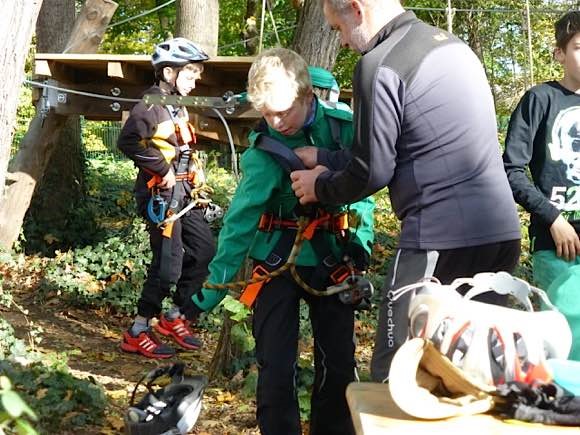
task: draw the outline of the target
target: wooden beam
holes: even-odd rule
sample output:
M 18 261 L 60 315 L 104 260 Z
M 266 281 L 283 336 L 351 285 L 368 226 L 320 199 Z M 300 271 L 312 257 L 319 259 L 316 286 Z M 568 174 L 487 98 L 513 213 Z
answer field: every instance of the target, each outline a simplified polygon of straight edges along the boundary
M 123 78 L 125 77 L 123 71 L 122 64 L 119 62 L 107 62 L 107 76 L 110 77 L 114 77 Z
M 189 115 L 192 123 L 196 129 L 196 134 L 205 138 L 225 143 L 229 143 L 229 139 L 223 123 L 218 119 L 212 118 L 197 114 Z M 228 120 L 228 125 L 235 145 L 248 147 L 248 134 L 255 125 L 257 121 L 256 119 L 248 119 L 244 120 Z
M 37 60 L 35 61 L 35 65 L 34 74 L 37 75 L 48 76 L 52 76 L 51 70 L 50 69 L 49 62 L 45 60 Z

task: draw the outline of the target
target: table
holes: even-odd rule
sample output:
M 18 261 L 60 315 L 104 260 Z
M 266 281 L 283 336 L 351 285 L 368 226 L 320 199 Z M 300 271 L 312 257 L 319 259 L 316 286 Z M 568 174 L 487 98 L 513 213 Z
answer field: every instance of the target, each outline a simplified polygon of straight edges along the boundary
M 357 435 L 376 435 L 380 434 L 395 435 L 453 435 L 457 434 L 490 435 L 551 435 L 580 434 L 580 428 L 574 427 L 551 426 L 512 420 L 503 421 L 490 415 L 484 414 L 457 417 L 435 421 L 419 420 L 406 414 L 398 408 L 391 398 L 388 385 L 379 383 L 362 382 L 358 383 L 351 383 L 347 388 L 346 395 Z

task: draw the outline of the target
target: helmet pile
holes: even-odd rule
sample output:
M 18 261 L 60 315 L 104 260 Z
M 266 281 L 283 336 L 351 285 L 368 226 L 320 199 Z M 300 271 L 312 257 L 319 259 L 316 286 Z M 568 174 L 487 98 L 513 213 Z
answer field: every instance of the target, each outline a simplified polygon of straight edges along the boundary
M 203 392 L 208 382 L 207 376 L 184 376 L 185 365 L 181 362 L 171 365 L 155 369 L 146 374 L 135 386 L 130 402 L 130 406 L 125 415 L 125 434 L 130 435 L 163 435 L 186 434 L 193 428 L 200 414 Z M 153 388 L 156 379 L 166 375 L 171 378 L 171 383 L 163 387 Z M 139 402 L 135 403 L 135 396 L 140 385 L 144 385 L 148 392 Z
M 418 283 L 395 291 L 398 295 L 410 290 L 416 291 L 409 308 L 409 328 L 411 337 L 428 338 L 441 353 L 447 356 L 456 366 L 475 379 L 492 386 L 512 381 L 518 381 L 531 384 L 537 381 L 550 381 L 550 374 L 546 367 L 546 360 L 550 358 L 566 359 L 571 346 L 571 331 L 564 316 L 554 308 L 543 291 L 532 287 L 527 283 L 504 272 L 476 274 L 473 278 L 455 280 L 451 285 L 442 285 L 435 279 Z M 514 296 L 527 310 L 521 310 L 488 304 L 471 300 L 474 296 L 490 291 Z M 534 312 L 528 296 L 533 292 L 539 295 L 551 310 Z M 455 290 L 466 283 L 472 289 L 463 297 Z

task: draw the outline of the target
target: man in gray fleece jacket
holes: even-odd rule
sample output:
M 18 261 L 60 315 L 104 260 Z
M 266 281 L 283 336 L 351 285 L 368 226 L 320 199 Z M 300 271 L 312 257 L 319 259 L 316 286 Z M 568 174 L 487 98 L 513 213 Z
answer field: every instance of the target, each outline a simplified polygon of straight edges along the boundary
M 402 222 L 399 244 L 383 290 L 371 372 L 374 381 L 386 381 L 393 353 L 407 340 L 409 296 L 393 301 L 390 297 L 393 290 L 432 275 L 444 283 L 481 272 L 513 271 L 518 261 L 520 250 L 520 226 L 515 204 L 502 166 L 492 95 L 481 63 L 467 45 L 451 34 L 421 22 L 411 11 L 405 11 L 398 0 L 324 0 L 324 13 L 330 25 L 341 33 L 342 44 L 363 54 L 356 67 L 353 80 L 355 137 L 351 152 L 328 153 L 307 148 L 299 152 L 311 170 L 292 172 L 293 187 L 302 204 L 318 201 L 327 204 L 351 203 L 388 186 L 393 210 Z M 482 301 L 503 304 L 504 299 L 487 293 Z

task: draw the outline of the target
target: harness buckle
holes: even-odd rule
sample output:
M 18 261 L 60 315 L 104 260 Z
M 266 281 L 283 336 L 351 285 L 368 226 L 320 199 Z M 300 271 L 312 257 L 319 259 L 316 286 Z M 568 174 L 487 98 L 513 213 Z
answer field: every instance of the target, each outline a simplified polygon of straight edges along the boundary
M 351 269 L 345 265 L 343 264 L 330 273 L 330 277 L 333 282 L 339 284 L 337 283 L 341 283 L 344 281 L 350 276 L 351 276 Z
M 273 228 L 274 221 L 274 217 L 273 213 L 264 213 L 260 216 L 260 220 L 258 226 L 258 230 L 264 232 L 272 232 Z

